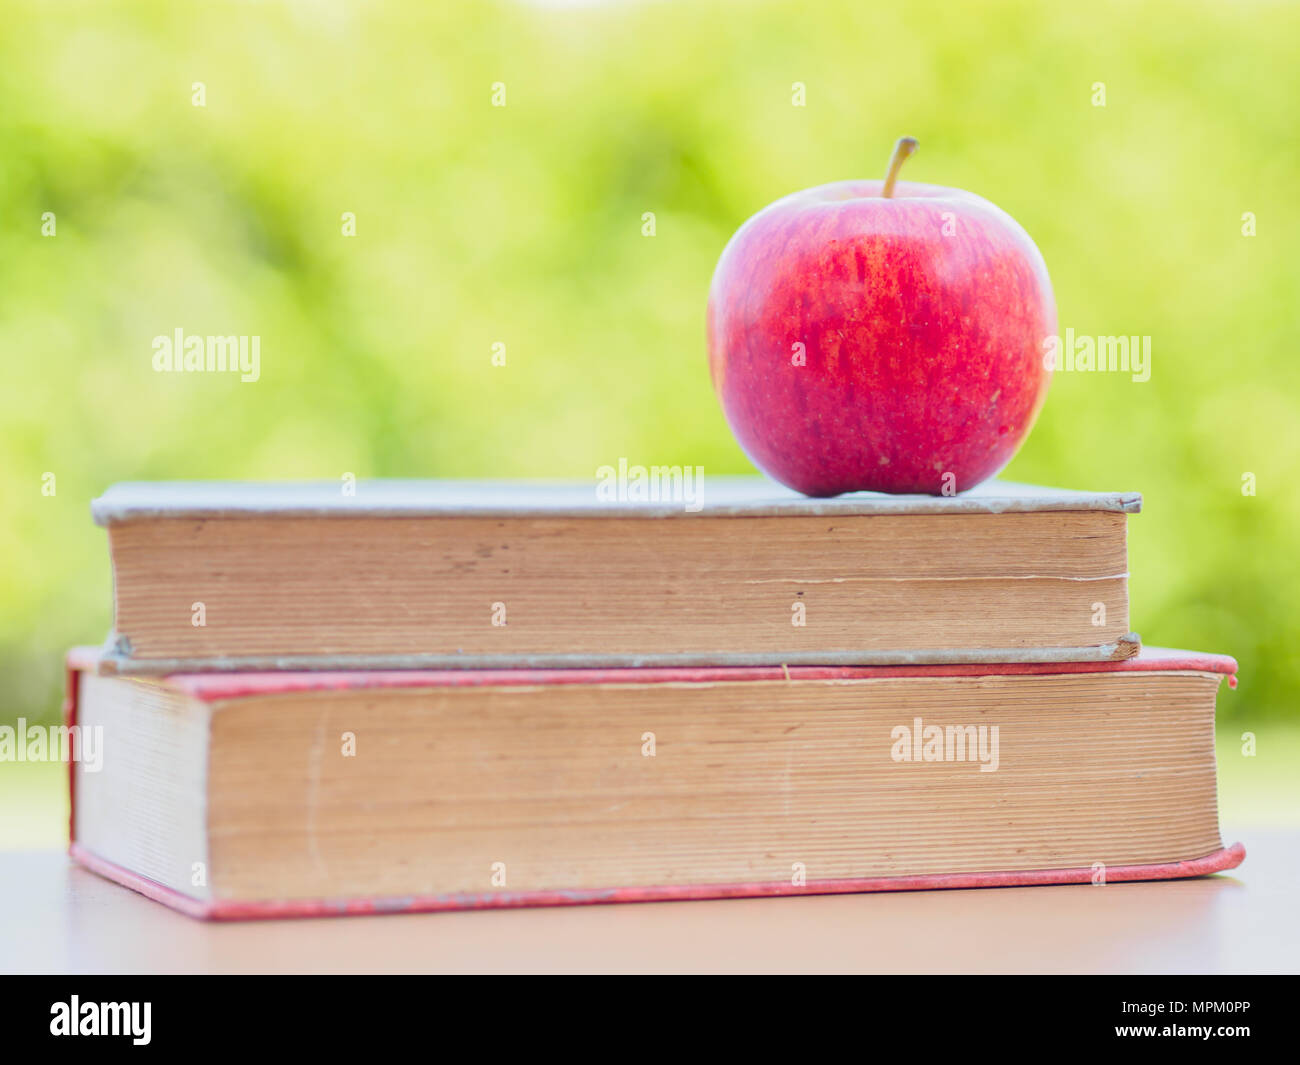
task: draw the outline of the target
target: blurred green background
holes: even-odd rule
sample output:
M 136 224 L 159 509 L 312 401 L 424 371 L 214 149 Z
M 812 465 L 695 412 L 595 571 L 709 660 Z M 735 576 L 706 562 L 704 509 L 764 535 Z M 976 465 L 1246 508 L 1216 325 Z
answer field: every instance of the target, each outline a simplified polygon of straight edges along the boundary
M 1300 364 L 1300 63 L 1300 10 L 1292 3 L 899 3 L 608 2 L 604 3 L 49 3 L 9 0 L 0 37 L 0 479 L 7 505 L 0 516 L 0 720 L 54 720 L 66 645 L 101 641 L 110 623 L 111 585 L 104 534 L 89 521 L 89 499 L 123 478 L 590 477 L 602 463 L 695 464 L 716 475 L 749 471 L 711 393 L 704 350 L 704 306 L 713 265 L 731 232 L 761 206 L 801 186 L 880 174 L 897 135 L 920 139 L 907 179 L 970 188 L 1009 210 L 1038 242 L 1052 274 L 1063 332 L 1152 336 L 1150 382 L 1115 374 L 1058 374 L 1036 429 L 1005 476 L 1060 486 L 1143 491 L 1147 508 L 1131 522 L 1133 624 L 1148 642 L 1232 653 L 1242 664 L 1242 688 L 1220 697 L 1225 805 L 1239 776 L 1253 816 L 1299 815 L 1297 705 Z M 261 336 L 261 380 L 152 372 L 152 338 L 180 327 L 188 333 Z M 0 840 L 19 838 L 60 800 L 51 767 L 0 766 Z M 1237 737 L 1257 733 L 1259 757 L 1242 759 Z M 491 365 L 496 342 L 506 344 L 506 367 Z M 356 236 L 342 235 L 344 211 L 355 214 Z M 655 212 L 655 236 L 642 235 L 644 212 Z

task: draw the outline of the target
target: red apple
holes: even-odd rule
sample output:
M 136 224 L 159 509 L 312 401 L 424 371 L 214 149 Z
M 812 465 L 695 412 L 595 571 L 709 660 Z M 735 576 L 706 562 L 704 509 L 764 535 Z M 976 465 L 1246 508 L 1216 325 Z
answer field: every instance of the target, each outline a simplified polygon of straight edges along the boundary
M 730 427 L 750 459 L 772 478 L 813 497 L 858 490 L 945 495 L 971 488 L 1006 466 L 1030 430 L 1051 382 L 1043 342 L 1058 331 L 1052 290 L 1043 258 L 1026 232 L 999 207 L 965 190 L 896 182 L 898 168 L 916 144 L 908 137 L 897 144 L 885 181 L 845 181 L 796 192 L 766 207 L 743 225 L 722 253 L 710 289 L 708 325 L 711 376 Z

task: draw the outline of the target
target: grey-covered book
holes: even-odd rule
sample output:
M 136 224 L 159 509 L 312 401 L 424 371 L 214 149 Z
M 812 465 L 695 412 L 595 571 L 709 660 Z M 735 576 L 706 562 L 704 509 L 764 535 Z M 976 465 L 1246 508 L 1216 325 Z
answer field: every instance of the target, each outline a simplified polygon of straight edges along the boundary
M 636 469 L 589 483 L 409 481 L 313 483 L 131 483 L 115 485 L 93 503 L 93 516 L 108 530 L 115 580 L 115 623 L 99 667 L 105 672 L 164 673 L 222 670 L 886 664 L 1093 661 L 1130 657 L 1139 647 L 1128 625 L 1126 519 L 1142 505 L 1138 494 L 1074 492 L 994 481 L 954 497 L 859 494 L 810 499 L 758 478 L 711 478 Z

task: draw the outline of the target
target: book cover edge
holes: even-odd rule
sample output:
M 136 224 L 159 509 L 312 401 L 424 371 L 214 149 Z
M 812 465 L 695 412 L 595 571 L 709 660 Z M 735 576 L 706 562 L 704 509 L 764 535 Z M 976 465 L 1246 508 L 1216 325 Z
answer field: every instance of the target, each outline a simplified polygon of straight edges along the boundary
M 344 655 L 332 654 L 142 658 L 123 651 L 121 640 L 111 638 L 98 659 L 97 669 L 102 675 L 155 676 L 208 673 L 217 674 L 286 672 L 354 672 L 361 671 L 418 672 L 539 671 L 609 669 L 709 669 L 921 666 L 1039 664 L 1116 661 L 1133 658 L 1140 653 L 1140 638 L 1132 632 L 1114 643 L 1075 647 L 997 649 L 779 652 L 747 653 L 721 652 L 634 655 L 613 653 Z
M 1142 498 L 1138 492 L 1092 492 L 993 480 L 952 496 L 851 493 L 829 498 L 806 497 L 761 478 L 726 477 L 711 482 L 724 493 L 721 501 L 710 501 L 708 491 L 700 491 L 698 501 L 603 501 L 597 496 L 596 482 L 392 481 L 358 482 L 356 494 L 344 496 L 334 482 L 123 482 L 111 485 L 90 504 L 94 523 L 106 527 L 123 522 L 164 518 L 210 519 L 267 516 L 334 517 L 461 517 L 624 518 L 894 515 L 1074 511 L 1141 512 Z M 366 500 L 366 485 L 372 486 L 371 500 Z
M 355 690 L 377 688 L 459 687 L 554 684 L 724 683 L 728 682 L 873 679 L 915 676 L 981 676 L 1126 671 L 1193 671 L 1215 673 L 1228 677 L 1229 686 L 1236 688 L 1238 664 L 1231 656 L 1147 646 L 1131 657 L 1093 661 L 893 664 L 883 665 L 804 665 L 794 664 L 682 666 L 601 666 L 594 668 L 548 668 L 522 667 L 483 669 L 346 669 L 299 671 L 195 672 L 155 673 L 130 676 L 140 682 L 165 684 L 209 702 L 251 696 L 298 691 Z M 106 669 L 99 648 L 77 647 L 68 652 L 68 670 L 116 674 L 111 663 Z
M 90 852 L 74 842 L 69 847 L 70 858 L 88 870 L 191 917 L 214 921 L 228 921 L 428 913 L 483 909 L 530 908 L 594 904 L 708 900 L 933 890 L 1091 884 L 1096 872 L 1090 867 L 1042 870 L 890 876 L 812 881 L 801 887 L 778 881 L 515 892 L 277 900 L 200 901 L 135 873 Z M 1240 842 L 1199 858 L 1169 862 L 1105 867 L 1106 883 L 1182 879 L 1209 875 L 1238 867 L 1247 854 Z

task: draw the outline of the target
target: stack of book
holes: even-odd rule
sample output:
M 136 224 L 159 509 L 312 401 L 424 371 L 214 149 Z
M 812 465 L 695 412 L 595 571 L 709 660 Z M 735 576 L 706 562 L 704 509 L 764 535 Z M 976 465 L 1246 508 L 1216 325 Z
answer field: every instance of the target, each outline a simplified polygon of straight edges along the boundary
M 609 502 L 587 485 L 427 482 L 336 484 L 121 484 L 94 502 L 94 518 L 108 530 L 115 584 L 115 626 L 105 647 L 69 655 L 68 725 L 101 730 L 101 765 L 72 764 L 72 856 L 87 867 L 195 916 L 226 918 L 1168 878 L 1232 868 L 1245 853 L 1219 839 L 1213 719 L 1217 689 L 1236 664 L 1227 657 L 1141 648 L 1129 626 L 1126 524 L 1141 498 L 992 483 L 955 497 L 857 495 L 811 500 L 756 479 L 710 480 L 696 502 Z

